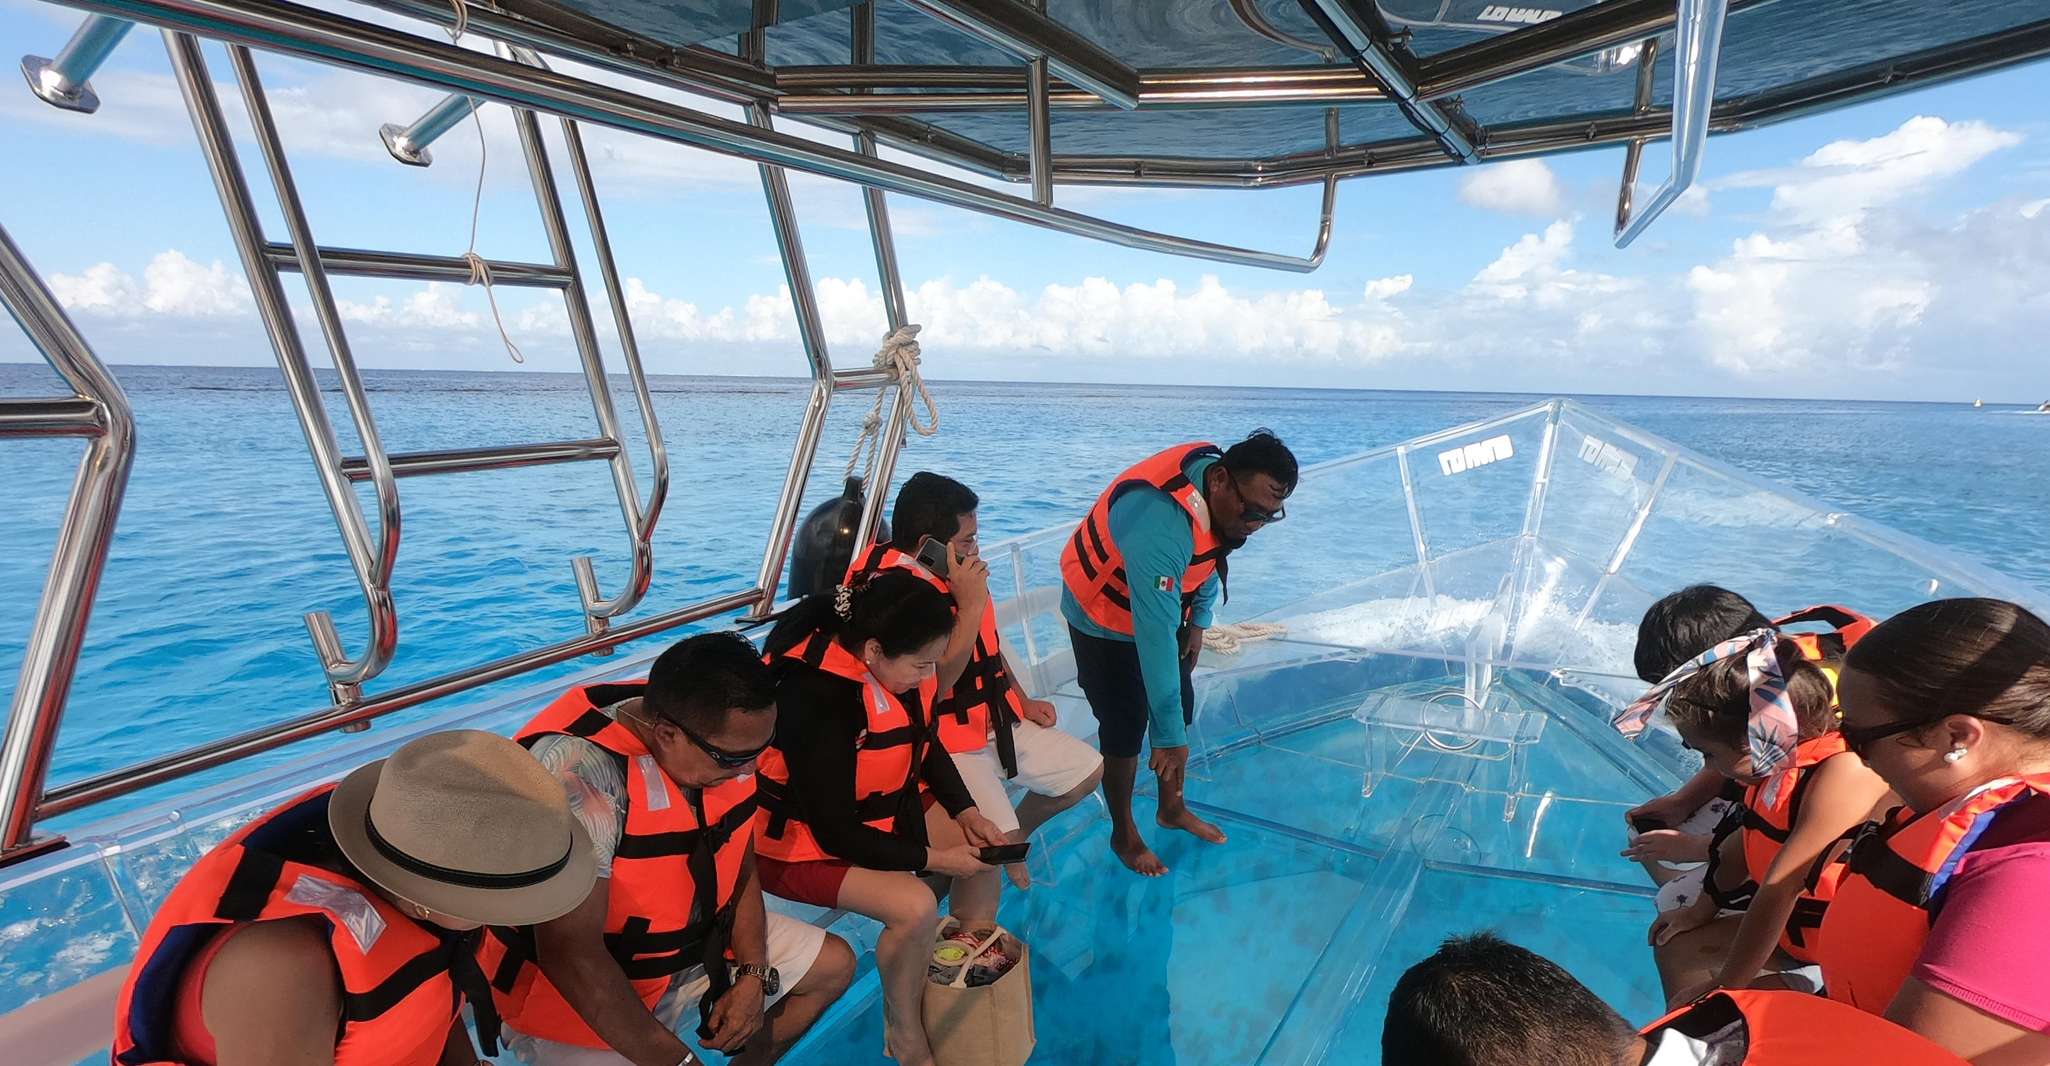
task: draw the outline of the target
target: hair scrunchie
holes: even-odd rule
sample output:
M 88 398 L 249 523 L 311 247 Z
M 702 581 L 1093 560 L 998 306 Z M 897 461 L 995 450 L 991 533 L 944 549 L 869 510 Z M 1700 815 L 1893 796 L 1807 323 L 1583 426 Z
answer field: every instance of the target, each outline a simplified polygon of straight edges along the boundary
M 851 620 L 853 609 L 853 587 L 848 584 L 841 584 L 835 587 L 834 593 L 833 608 L 836 615 L 843 621 Z

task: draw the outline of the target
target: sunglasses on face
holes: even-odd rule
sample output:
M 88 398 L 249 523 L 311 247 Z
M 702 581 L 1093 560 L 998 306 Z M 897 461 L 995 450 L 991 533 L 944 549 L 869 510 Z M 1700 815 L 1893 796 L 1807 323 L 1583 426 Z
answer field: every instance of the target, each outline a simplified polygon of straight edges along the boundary
M 1862 759 L 1871 748 L 1882 740 L 1928 726 L 1941 719 L 1920 719 L 1863 727 L 1844 725 L 1838 727 L 1848 751 Z
M 1286 516 L 1285 507 L 1277 507 L 1271 511 L 1259 508 L 1252 504 L 1236 474 L 1227 468 L 1226 472 L 1236 494 L 1241 500 L 1242 520 L 1247 523 L 1273 524 L 1282 521 Z
M 769 742 L 751 750 L 743 751 L 732 751 L 715 746 L 693 730 L 679 722 L 669 720 L 669 724 L 673 726 L 711 759 L 715 764 L 724 769 L 740 769 L 755 761 L 774 741 Z

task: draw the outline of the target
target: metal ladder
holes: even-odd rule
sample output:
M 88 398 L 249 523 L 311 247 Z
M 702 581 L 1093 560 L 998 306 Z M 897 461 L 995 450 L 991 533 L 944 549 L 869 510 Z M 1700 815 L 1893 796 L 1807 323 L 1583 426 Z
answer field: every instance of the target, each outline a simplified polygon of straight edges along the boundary
M 249 283 L 366 604 L 371 635 L 357 656 L 347 654 L 328 612 L 308 611 L 305 620 L 337 708 L 362 701 L 362 684 L 384 670 L 396 648 L 399 622 L 390 584 L 400 542 L 401 510 L 396 478 L 594 460 L 608 462 L 633 555 L 627 586 L 609 600 L 601 595 L 589 556 L 572 561 L 588 631 L 596 637 L 640 602 L 653 580 L 652 536 L 669 487 L 668 462 L 580 134 L 574 121 L 562 119 L 562 133 L 647 439 L 654 482 L 644 504 L 610 392 L 583 281 L 538 120 L 531 110 L 513 111 L 553 262 L 487 261 L 496 284 L 548 288 L 562 292 L 599 432 L 589 439 L 391 454 L 384 450 L 328 278 L 333 275 L 468 283 L 472 273 L 465 258 L 316 245 L 253 58 L 247 48 L 230 44 L 227 51 L 288 232 L 288 242 L 267 241 L 197 38 L 165 30 L 165 43 Z M 364 454 L 343 456 L 282 284 L 288 270 L 302 274 Z M 351 486 L 363 480 L 373 486 L 377 523 L 374 535 Z M 514 56 L 501 45 L 501 54 L 537 65 L 532 54 Z

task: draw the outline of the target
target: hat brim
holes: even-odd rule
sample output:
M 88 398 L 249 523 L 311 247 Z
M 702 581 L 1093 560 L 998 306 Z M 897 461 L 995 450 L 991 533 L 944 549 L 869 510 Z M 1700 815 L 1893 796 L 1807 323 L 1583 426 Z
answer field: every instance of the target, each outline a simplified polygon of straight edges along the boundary
M 507 889 L 477 888 L 450 884 L 404 870 L 386 859 L 369 840 L 365 818 L 385 761 L 380 759 L 354 770 L 337 785 L 329 800 L 327 821 L 337 846 L 356 869 L 379 888 L 445 916 L 497 926 L 530 925 L 550 921 L 573 910 L 588 898 L 596 875 L 596 859 L 588 834 L 578 818 L 569 819 L 572 835 L 571 854 L 563 869 L 539 884 Z

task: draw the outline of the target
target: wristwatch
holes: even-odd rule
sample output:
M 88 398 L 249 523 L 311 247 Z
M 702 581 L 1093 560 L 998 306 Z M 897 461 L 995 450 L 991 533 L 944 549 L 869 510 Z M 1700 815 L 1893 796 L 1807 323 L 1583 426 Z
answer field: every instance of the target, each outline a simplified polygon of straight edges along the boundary
M 780 992 L 780 973 L 774 966 L 763 966 L 752 964 L 737 964 L 733 970 L 736 977 L 753 977 L 762 981 L 765 997 L 775 997 Z

